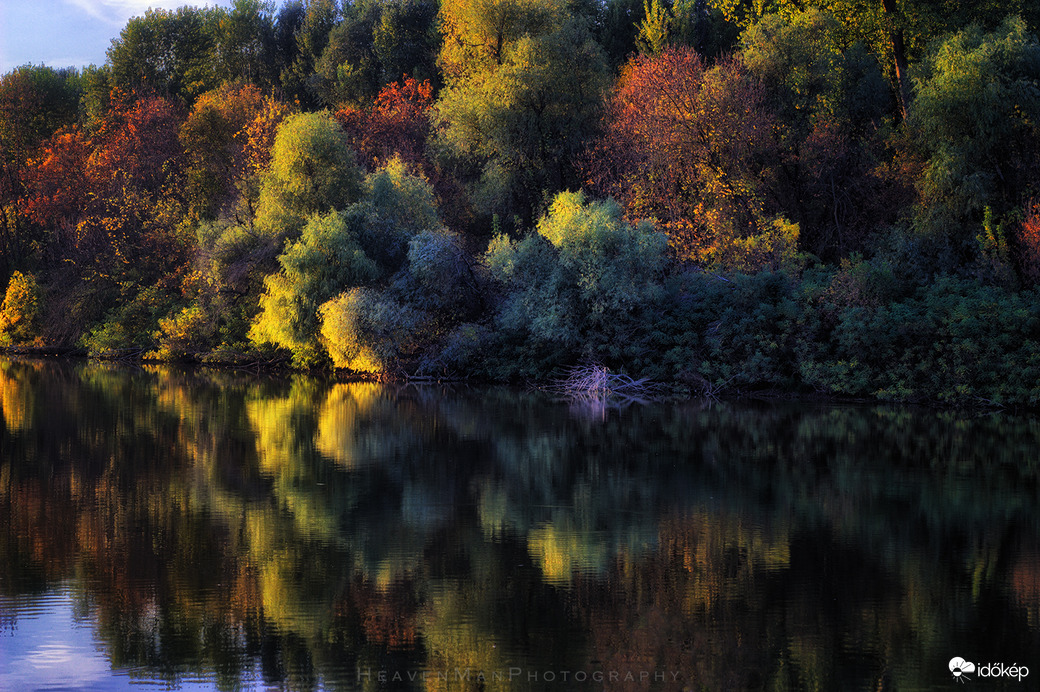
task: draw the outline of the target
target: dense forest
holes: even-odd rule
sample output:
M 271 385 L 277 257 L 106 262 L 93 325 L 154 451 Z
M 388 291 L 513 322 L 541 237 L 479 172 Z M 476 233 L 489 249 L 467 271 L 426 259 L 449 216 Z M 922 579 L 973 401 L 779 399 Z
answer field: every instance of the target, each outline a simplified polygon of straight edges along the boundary
M 106 64 L 82 69 L 24 65 L 0 79 L 0 346 L 83 348 L 93 355 L 240 363 L 262 361 L 388 377 L 421 376 L 543 381 L 567 366 L 590 364 L 700 393 L 763 389 L 978 405 L 1040 404 L 1040 5 L 1023 1 L 956 3 L 946 0 L 384 0 L 236 1 L 233 6 L 151 11 L 131 20 L 112 43 Z

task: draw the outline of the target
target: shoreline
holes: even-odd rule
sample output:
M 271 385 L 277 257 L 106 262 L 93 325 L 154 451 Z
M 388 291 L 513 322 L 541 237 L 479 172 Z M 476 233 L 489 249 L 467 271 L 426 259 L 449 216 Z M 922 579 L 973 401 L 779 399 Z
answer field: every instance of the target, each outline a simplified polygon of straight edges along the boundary
M 250 354 L 234 353 L 243 359 L 213 357 L 222 352 L 208 352 L 178 359 L 144 358 L 147 348 L 122 349 L 118 352 L 91 356 L 86 348 L 76 347 L 0 346 L 0 357 L 48 361 L 86 361 L 129 364 L 175 366 L 219 370 L 231 370 L 255 373 L 301 374 L 337 383 L 374 382 L 390 384 L 419 384 L 440 385 L 463 384 L 483 386 L 514 386 L 552 394 L 561 400 L 602 399 L 614 398 L 626 405 L 633 403 L 646 404 L 700 400 L 724 402 L 733 401 L 772 403 L 781 402 L 860 406 L 906 406 L 943 411 L 955 411 L 985 414 L 999 412 L 1025 416 L 1040 415 L 1040 408 L 1023 405 L 1002 405 L 986 400 L 973 405 L 962 403 L 954 404 L 932 399 L 902 400 L 845 395 L 806 390 L 767 388 L 734 389 L 710 395 L 696 392 L 688 384 L 653 382 L 660 390 L 635 397 L 615 394 L 577 391 L 571 392 L 561 391 L 554 380 L 517 382 L 503 382 L 472 377 L 401 376 L 388 373 L 371 374 L 353 373 L 345 369 L 302 369 L 292 367 L 287 356 L 265 359 Z

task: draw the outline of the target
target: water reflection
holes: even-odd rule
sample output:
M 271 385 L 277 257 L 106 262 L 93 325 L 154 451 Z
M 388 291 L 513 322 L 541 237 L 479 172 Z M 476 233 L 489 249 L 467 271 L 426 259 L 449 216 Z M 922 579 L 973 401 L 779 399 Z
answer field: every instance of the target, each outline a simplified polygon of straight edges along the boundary
M 1032 417 L 972 416 L 909 409 L 778 405 L 650 406 L 585 414 L 537 395 L 507 391 L 328 383 L 308 378 L 3 360 L 0 368 L 0 689 L 19 685 L 26 669 L 67 686 L 115 688 L 127 680 L 240 688 L 473 690 L 610 689 L 924 689 L 948 686 L 950 657 L 1028 665 L 1040 677 L 1040 427 Z M 63 663 L 82 648 L 86 631 L 102 652 L 71 668 Z M 58 624 L 41 633 L 39 617 Z

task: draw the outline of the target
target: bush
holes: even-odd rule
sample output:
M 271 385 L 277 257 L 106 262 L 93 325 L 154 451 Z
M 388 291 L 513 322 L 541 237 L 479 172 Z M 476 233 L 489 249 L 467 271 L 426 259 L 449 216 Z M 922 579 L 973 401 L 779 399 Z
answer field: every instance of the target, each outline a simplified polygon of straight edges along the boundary
M 304 228 L 300 239 L 290 244 L 278 258 L 282 270 L 266 278 L 266 290 L 260 300 L 261 310 L 248 335 L 255 344 L 269 343 L 286 348 L 291 352 L 295 365 L 309 367 L 320 364 L 325 356 L 318 337 L 319 328 L 318 307 L 348 287 L 366 283 L 375 279 L 381 270 L 363 251 L 358 240 L 366 215 L 356 207 L 344 213 L 334 212 L 312 218 Z
M 700 301 L 710 301 L 715 318 L 703 334 L 704 358 L 700 371 L 715 387 L 732 386 L 756 386 L 791 387 L 797 385 L 798 375 L 797 363 L 798 339 L 805 316 L 805 307 L 799 283 L 783 273 L 762 272 L 754 275 L 735 275 L 725 288 L 713 285 L 701 294 Z
M 761 233 L 745 237 L 741 237 L 735 233 L 719 233 L 716 237 L 714 245 L 703 254 L 707 265 L 728 272 L 785 271 L 797 273 L 805 266 L 808 256 L 798 250 L 799 238 L 799 225 L 777 217 Z
M 534 233 L 515 243 L 502 235 L 493 239 L 484 258 L 492 276 L 500 282 L 506 294 L 495 318 L 502 329 L 531 342 L 535 349 L 567 352 L 574 358 L 610 361 L 609 366 L 624 365 L 626 344 L 632 342 L 632 333 L 649 325 L 638 317 L 663 297 L 661 279 L 668 239 L 645 222 L 634 226 L 623 221 L 620 207 L 612 201 L 587 202 L 582 193 L 560 193 Z
M 372 288 L 356 288 L 341 294 L 320 307 L 320 313 L 322 338 L 335 367 L 346 368 L 363 373 L 382 373 L 396 371 L 401 359 L 411 354 L 422 330 L 423 317 L 416 309 Z
M 109 352 L 121 349 L 147 348 L 155 345 L 155 335 L 159 326 L 159 320 L 181 307 L 178 298 L 169 291 L 167 286 L 159 284 L 145 288 L 109 311 L 103 320 L 80 339 L 80 343 L 93 356 L 104 355 Z
M 408 271 L 416 285 L 418 296 L 425 304 L 426 309 L 450 312 L 464 312 L 477 302 L 475 281 L 460 237 L 454 233 L 425 231 L 412 238 L 408 249 Z
M 828 358 L 805 360 L 801 369 L 807 382 L 825 391 L 898 400 L 937 400 L 955 404 L 987 402 L 998 404 L 1037 404 L 1040 400 L 1040 316 L 1035 308 L 1040 297 L 1036 291 L 1015 292 L 958 278 L 943 277 L 930 285 L 919 288 L 913 296 L 874 307 L 854 305 L 844 309 L 831 337 L 833 350 Z
M 196 305 L 192 305 L 159 320 L 159 330 L 152 336 L 159 344 L 158 350 L 148 355 L 162 360 L 179 359 L 205 349 L 212 336 L 212 330 L 204 312 Z

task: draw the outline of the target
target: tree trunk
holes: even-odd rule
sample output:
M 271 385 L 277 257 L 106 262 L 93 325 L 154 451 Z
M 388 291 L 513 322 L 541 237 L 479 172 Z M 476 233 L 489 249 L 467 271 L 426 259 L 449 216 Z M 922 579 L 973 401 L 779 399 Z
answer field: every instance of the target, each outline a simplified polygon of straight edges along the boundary
M 907 118 L 909 110 L 910 93 L 908 69 L 903 30 L 898 21 L 898 10 L 896 6 L 896 0 L 882 0 L 883 9 L 889 25 L 889 33 L 893 51 L 897 88 L 901 114 L 903 119 Z

